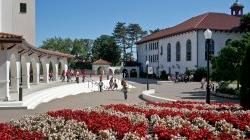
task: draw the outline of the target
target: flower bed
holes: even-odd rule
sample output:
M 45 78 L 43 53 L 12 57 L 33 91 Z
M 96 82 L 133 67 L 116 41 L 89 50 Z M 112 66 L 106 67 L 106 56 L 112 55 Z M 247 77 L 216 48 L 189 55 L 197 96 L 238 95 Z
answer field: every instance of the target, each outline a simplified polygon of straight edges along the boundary
M 238 104 L 227 104 L 213 103 L 210 105 L 200 102 L 196 102 L 176 101 L 178 102 L 160 103 L 146 103 L 133 105 L 119 104 L 114 104 L 88 108 L 81 110 L 71 110 L 67 109 L 40 114 L 32 116 L 27 116 L 20 120 L 12 121 L 8 124 L 0 124 L 0 133 L 1 139 L 48 139 L 85 139 L 89 140 L 96 139 L 122 139 L 126 140 L 131 139 L 143 139 L 147 140 L 151 139 L 155 140 L 160 139 L 223 139 L 231 140 L 238 139 L 250 139 L 250 111 L 244 111 Z

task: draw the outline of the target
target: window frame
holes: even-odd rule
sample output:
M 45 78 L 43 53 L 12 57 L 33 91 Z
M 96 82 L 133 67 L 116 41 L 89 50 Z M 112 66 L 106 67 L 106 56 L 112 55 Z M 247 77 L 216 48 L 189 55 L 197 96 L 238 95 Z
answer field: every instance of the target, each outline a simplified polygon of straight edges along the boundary
M 167 48 L 167 62 L 171 62 L 171 43 L 168 43 Z
M 181 46 L 179 41 L 177 41 L 176 46 L 176 61 L 179 61 L 177 62 L 181 61 Z
M 21 1 L 20 5 L 19 9 L 20 7 L 19 11 L 22 15 L 23 14 L 27 13 L 27 3 L 22 2 Z
M 186 61 L 192 61 L 192 43 L 190 39 L 189 38 L 186 42 Z

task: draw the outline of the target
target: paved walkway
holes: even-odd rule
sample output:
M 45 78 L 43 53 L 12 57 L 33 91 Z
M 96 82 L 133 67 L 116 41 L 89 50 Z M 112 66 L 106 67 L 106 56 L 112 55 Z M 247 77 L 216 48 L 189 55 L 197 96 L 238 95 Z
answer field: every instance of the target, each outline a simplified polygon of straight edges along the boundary
M 206 91 L 205 89 L 201 89 L 200 86 L 201 86 L 199 82 L 183 83 L 177 83 L 171 82 L 173 83 L 165 83 L 153 84 L 151 87 L 157 90 L 155 95 L 161 97 L 174 99 L 179 100 L 190 100 L 201 101 L 205 101 L 206 95 Z M 211 101 L 218 102 L 233 102 L 237 103 L 240 101 L 231 99 L 222 98 L 214 96 L 211 95 Z
M 136 88 L 130 90 L 130 92 L 128 95 L 128 100 L 125 100 L 121 91 L 105 91 L 101 93 L 97 92 L 89 93 L 83 93 L 78 95 L 70 96 L 60 99 L 56 99 L 50 102 L 38 105 L 35 109 L 31 110 L 22 110 L 24 109 L 16 110 L 15 109 L 9 110 L 0 110 L 0 122 L 6 122 L 12 119 L 17 119 L 25 115 L 30 115 L 36 113 L 41 113 L 54 110 L 63 109 L 79 109 L 81 108 L 105 104 L 109 104 L 124 103 L 133 104 L 143 102 L 139 97 L 142 92 L 146 89 L 146 79 L 132 79 L 132 85 L 136 87 Z M 172 83 L 156 83 L 158 82 L 150 79 L 150 88 L 156 89 L 156 95 L 162 97 L 166 97 L 176 99 L 184 99 L 200 101 L 205 101 L 205 91 L 199 89 L 200 85 L 199 83 L 176 83 L 178 84 Z M 212 96 L 212 100 L 223 102 L 233 101 L 234 102 L 239 102 L 234 100 L 228 100 Z

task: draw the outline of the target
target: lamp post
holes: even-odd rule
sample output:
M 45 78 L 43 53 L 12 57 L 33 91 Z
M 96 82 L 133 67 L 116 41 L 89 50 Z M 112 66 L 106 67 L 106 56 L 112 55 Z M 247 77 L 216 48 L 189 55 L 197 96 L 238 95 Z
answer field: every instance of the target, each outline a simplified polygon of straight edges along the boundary
M 206 99 L 206 103 L 210 104 L 210 90 L 209 75 L 210 71 L 209 73 L 209 68 L 210 52 L 210 44 L 212 36 L 212 31 L 208 29 L 204 32 L 204 36 L 206 40 L 205 39 L 206 43 L 207 48 L 206 46 L 207 51 L 206 56 L 207 54 L 207 84 L 206 91 L 207 89 Z
M 149 61 L 147 59 L 146 63 L 146 67 L 147 77 L 147 90 L 149 90 L 149 88 L 148 75 L 149 75 L 148 72 Z

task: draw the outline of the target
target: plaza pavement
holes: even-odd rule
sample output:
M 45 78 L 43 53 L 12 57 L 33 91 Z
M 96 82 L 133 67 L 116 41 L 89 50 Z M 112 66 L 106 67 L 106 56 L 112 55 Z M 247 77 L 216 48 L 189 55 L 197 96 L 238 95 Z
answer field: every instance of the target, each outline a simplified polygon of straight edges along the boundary
M 88 93 L 84 93 L 77 95 L 65 97 L 61 99 L 56 99 L 47 103 L 43 103 L 39 105 L 33 110 L 15 109 L 7 110 L 9 109 L 0 110 L 0 122 L 7 122 L 13 119 L 18 119 L 25 115 L 31 115 L 37 113 L 42 113 L 55 110 L 62 109 L 79 109 L 93 106 L 109 104 L 125 103 L 132 104 L 143 102 L 140 98 L 140 94 L 146 89 L 146 79 L 130 79 L 129 83 L 136 87 L 136 88 L 130 90 L 128 96 L 128 100 L 124 100 L 123 94 L 120 90 L 116 91 L 105 91 L 101 93 L 99 92 Z M 175 99 L 182 100 L 186 100 L 205 101 L 205 91 L 200 89 L 200 83 L 194 83 L 196 82 L 188 83 L 182 83 L 162 82 L 158 82 L 154 80 L 149 80 L 150 88 L 156 89 L 156 96 Z M 212 96 L 212 101 L 225 102 L 239 102 L 236 100 L 230 100 Z

